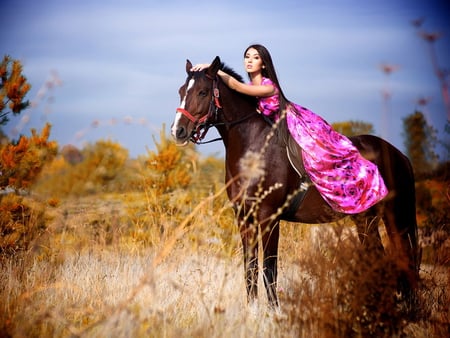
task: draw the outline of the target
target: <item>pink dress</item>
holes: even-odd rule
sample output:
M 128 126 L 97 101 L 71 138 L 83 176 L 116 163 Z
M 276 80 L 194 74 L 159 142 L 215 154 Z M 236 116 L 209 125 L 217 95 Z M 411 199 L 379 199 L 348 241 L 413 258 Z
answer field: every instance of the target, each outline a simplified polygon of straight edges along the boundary
M 388 191 L 376 165 L 362 157 L 357 149 L 347 137 L 337 132 L 323 119 L 309 110 L 299 105 L 291 103 L 295 108 L 291 106 L 287 110 L 287 125 L 290 133 L 301 148 L 303 161 L 306 172 L 326 202 L 336 211 L 348 214 L 359 213 L 368 209 L 386 196 Z M 269 97 L 259 98 L 259 109 L 261 113 L 275 120 L 279 119 L 279 93 Z M 263 78 L 262 84 L 276 86 L 269 78 Z

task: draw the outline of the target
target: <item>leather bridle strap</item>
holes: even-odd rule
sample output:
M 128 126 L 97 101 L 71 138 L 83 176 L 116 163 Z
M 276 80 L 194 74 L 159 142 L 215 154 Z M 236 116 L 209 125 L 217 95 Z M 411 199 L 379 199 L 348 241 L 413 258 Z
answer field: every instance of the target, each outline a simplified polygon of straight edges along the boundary
M 209 120 L 217 117 L 218 110 L 222 108 L 219 99 L 220 95 L 219 90 L 217 86 L 217 76 L 214 78 L 212 78 L 213 86 L 213 93 L 210 106 L 208 113 L 199 119 L 197 119 L 188 111 L 184 108 L 180 107 L 175 110 L 180 113 L 192 122 L 194 123 L 194 127 L 193 132 L 191 139 L 194 143 L 197 143 L 204 138 L 209 128 L 212 124 Z M 201 133 L 202 128 L 203 132 Z
M 206 121 L 208 117 L 208 115 L 206 115 L 199 119 L 197 119 L 186 110 L 186 109 L 180 107 L 175 110 L 178 112 L 179 112 L 186 117 L 192 122 L 195 124 L 202 123 Z

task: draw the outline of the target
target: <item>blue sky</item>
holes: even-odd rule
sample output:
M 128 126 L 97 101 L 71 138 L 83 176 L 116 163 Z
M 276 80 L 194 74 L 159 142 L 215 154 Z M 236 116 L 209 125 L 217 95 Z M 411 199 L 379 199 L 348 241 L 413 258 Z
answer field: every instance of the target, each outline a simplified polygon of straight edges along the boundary
M 5 129 L 12 138 L 18 132 L 28 135 L 30 128 L 40 129 L 47 120 L 53 125 L 51 136 L 62 146 L 70 143 L 80 147 L 101 138 L 118 142 L 128 149 L 133 157 L 154 148 L 153 134 L 157 139 L 164 123 L 168 134 L 179 101 L 178 89 L 185 79 L 185 62 L 188 58 L 194 63 L 211 62 L 216 55 L 244 76 L 242 52 L 250 43 L 261 43 L 270 49 L 285 94 L 290 100 L 307 107 L 331 122 L 357 120 L 372 123 L 376 133 L 403 150 L 403 118 L 413 113 L 420 97 L 430 98 L 430 102 L 423 108 L 430 123 L 438 129 L 442 138 L 447 119 L 438 81 L 433 72 L 427 45 L 410 22 L 420 17 L 425 18 L 422 28 L 428 32 L 440 32 L 444 35 L 435 43 L 441 68 L 450 69 L 450 4 L 449 0 L 329 1 L 320 0 L 238 1 L 161 1 L 43 0 L 39 1 L 7 0 L 2 2 L 0 38 L 2 55 L 7 54 L 23 63 L 25 76 L 33 86 L 27 97 L 33 102 L 33 107 L 12 120 Z M 223 144 L 200 145 L 198 150 L 205 154 L 223 154 Z M 400 66 L 388 77 L 379 67 L 384 63 Z M 392 94 L 388 106 L 384 105 L 382 93 L 386 89 Z

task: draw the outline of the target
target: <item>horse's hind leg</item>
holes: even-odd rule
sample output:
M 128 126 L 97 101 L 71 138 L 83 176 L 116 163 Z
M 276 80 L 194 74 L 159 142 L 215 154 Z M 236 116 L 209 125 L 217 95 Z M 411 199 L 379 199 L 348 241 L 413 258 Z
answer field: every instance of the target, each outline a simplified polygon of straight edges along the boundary
M 414 205 L 409 208 L 405 208 L 394 196 L 393 200 L 387 201 L 383 220 L 386 226 L 386 230 L 389 236 L 391 245 L 393 249 L 392 251 L 396 260 L 400 273 L 399 283 L 402 290 L 407 297 L 415 287 L 416 289 L 419 278 L 418 275 L 420 261 L 417 242 L 417 227 Z
M 389 190 L 389 194 L 385 198 L 383 202 L 384 206 L 383 219 L 389 239 L 390 245 L 390 252 L 395 260 L 398 274 L 397 278 L 399 289 L 403 297 L 409 304 L 410 309 L 415 308 L 416 298 L 415 297 L 419 279 L 420 253 L 418 243 L 415 198 L 415 180 L 412 166 L 408 159 L 397 150 L 384 143 L 378 165 L 383 176 L 384 181 Z
M 380 218 L 372 209 L 366 212 L 367 213 L 352 216 L 352 219 L 356 226 L 358 232 L 358 236 L 361 243 L 367 250 L 374 250 L 378 254 L 383 254 L 384 249 L 380 235 L 378 230 Z

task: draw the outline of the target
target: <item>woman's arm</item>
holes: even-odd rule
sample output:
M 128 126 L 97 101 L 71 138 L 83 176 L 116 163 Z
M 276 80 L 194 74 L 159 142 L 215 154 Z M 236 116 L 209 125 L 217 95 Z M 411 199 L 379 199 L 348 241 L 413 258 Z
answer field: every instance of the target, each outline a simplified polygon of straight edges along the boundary
M 264 97 L 271 96 L 276 94 L 276 88 L 272 85 L 253 85 L 243 83 L 237 80 L 233 77 L 219 69 L 218 74 L 222 79 L 228 87 L 241 93 L 251 96 L 260 97 Z
M 271 96 L 276 94 L 276 88 L 272 85 L 251 85 L 240 82 L 230 75 L 226 73 L 219 69 L 218 74 L 228 87 L 241 93 L 251 96 L 260 97 L 264 97 Z M 197 64 L 190 69 L 193 71 L 200 71 L 209 67 L 209 64 Z

